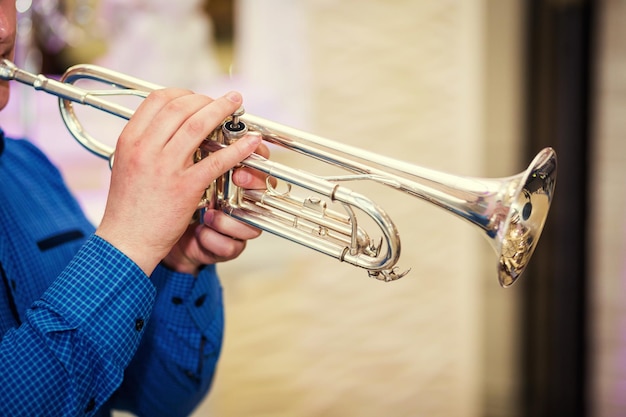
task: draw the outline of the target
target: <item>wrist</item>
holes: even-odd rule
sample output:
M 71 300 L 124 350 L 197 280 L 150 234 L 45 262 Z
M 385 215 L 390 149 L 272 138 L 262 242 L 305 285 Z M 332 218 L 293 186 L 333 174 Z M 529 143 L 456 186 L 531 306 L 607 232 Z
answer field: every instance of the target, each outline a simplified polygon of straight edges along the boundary
M 139 244 L 135 244 L 131 239 L 117 238 L 115 234 L 109 233 L 101 228 L 97 228 L 95 235 L 103 239 L 122 253 L 132 261 L 149 277 L 159 263 L 159 259 L 152 253 L 156 252 L 144 249 L 138 251 L 137 247 L 145 247 Z
M 180 273 L 192 275 L 195 277 L 198 275 L 202 265 L 200 265 L 189 258 L 182 253 L 177 253 L 178 251 L 174 249 L 161 261 L 162 265 L 171 270 Z

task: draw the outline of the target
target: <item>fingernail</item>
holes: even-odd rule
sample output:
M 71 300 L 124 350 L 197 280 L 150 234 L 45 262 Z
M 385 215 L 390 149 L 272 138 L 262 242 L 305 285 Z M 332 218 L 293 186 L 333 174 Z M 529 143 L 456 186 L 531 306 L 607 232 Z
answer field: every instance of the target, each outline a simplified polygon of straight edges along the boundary
M 246 136 L 247 141 L 248 140 L 250 144 L 258 145 L 261 143 L 262 139 L 263 138 L 259 135 L 253 134 L 249 134 L 247 135 Z
M 245 186 L 249 184 L 250 183 L 252 179 L 252 175 L 248 172 L 244 170 L 238 170 L 235 172 L 236 178 L 236 183 L 241 186 Z
M 244 146 L 248 151 L 248 152 L 253 153 L 257 149 L 260 144 L 262 139 L 259 136 L 255 135 L 246 135 L 241 139 L 239 140 L 240 144 Z
M 227 93 L 225 97 L 229 100 L 234 103 L 241 103 L 242 101 L 242 97 L 238 92 L 232 91 L 228 93 Z

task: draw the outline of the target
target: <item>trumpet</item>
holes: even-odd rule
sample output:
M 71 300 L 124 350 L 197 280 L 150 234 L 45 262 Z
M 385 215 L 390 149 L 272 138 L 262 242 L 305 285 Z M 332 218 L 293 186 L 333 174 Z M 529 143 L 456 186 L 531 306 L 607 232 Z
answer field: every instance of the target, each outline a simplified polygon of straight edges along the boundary
M 265 190 L 240 189 L 232 183 L 232 170 L 209 184 L 198 206 L 199 210 L 214 207 L 239 220 L 263 230 L 365 270 L 369 276 L 382 281 L 394 281 L 407 274 L 396 266 L 400 258 L 401 242 L 397 227 L 383 208 L 369 198 L 344 186 L 347 181 L 371 181 L 429 202 L 477 226 L 497 254 L 497 278 L 502 287 L 510 287 L 524 271 L 535 249 L 545 223 L 554 194 L 557 171 L 556 151 L 548 147 L 538 153 L 524 172 L 508 177 L 491 179 L 458 176 L 429 169 L 380 155 L 285 126 L 244 112 L 243 107 L 228 118 L 205 139 L 194 155 L 196 162 L 250 132 L 261 135 L 264 141 L 344 170 L 345 175 L 319 175 L 302 171 L 253 154 L 240 163 L 286 184 L 288 189 L 281 191 L 269 179 Z M 111 96 L 135 96 L 144 99 L 150 92 L 163 87 L 95 65 L 79 65 L 69 68 L 59 81 L 20 69 L 7 59 L 0 61 L 0 79 L 17 81 L 58 97 L 61 116 L 72 136 L 89 151 L 113 163 L 115 150 L 88 133 L 75 112 L 74 104 L 82 104 L 128 120 L 135 111 L 111 100 Z M 110 89 L 85 89 L 75 85 L 81 79 L 106 84 Z M 368 233 L 362 225 L 367 220 L 379 230 Z M 292 186 L 311 194 L 303 197 L 292 194 Z

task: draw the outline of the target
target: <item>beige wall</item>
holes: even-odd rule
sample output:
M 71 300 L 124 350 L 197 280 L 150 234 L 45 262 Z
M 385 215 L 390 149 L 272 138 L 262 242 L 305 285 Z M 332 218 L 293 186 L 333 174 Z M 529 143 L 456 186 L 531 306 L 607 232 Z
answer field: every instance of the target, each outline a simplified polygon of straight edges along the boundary
M 439 209 L 408 196 L 377 187 L 356 185 L 382 204 L 398 223 L 403 239 L 402 267 L 413 268 L 409 276 L 388 285 L 368 278 L 365 272 L 268 236 L 251 243 L 242 259 L 221 267 L 227 305 L 227 328 L 224 352 L 213 392 L 197 415 L 242 416 L 483 416 L 488 408 L 492 415 L 514 415 L 515 330 L 510 327 L 519 289 L 501 290 L 495 276 L 495 257 L 477 230 Z M 275 92 L 259 101 L 273 103 L 269 110 L 246 107 L 252 113 L 268 116 L 334 139 L 414 163 L 457 174 L 502 176 L 512 174 L 522 167 L 510 145 L 517 140 L 518 106 L 516 51 L 519 14 L 514 13 L 517 2 L 502 2 L 489 12 L 484 1 L 361 1 L 353 0 L 263 1 L 240 1 L 238 76 L 261 92 Z M 279 151 L 273 157 L 299 166 L 305 163 Z M 486 31 L 498 31 L 492 39 Z

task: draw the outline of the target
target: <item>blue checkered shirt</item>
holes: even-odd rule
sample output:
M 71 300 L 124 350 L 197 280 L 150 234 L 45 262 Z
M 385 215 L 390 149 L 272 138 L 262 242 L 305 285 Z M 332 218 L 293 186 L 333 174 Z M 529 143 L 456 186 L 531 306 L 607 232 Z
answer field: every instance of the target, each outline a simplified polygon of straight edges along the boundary
M 197 278 L 173 272 L 160 265 L 149 278 L 128 258 L 104 240 L 94 235 L 94 228 L 85 217 L 77 202 L 69 193 L 57 169 L 29 141 L 7 139 L 0 130 L 0 371 L 0 416 L 108 416 L 111 409 L 124 409 L 140 416 L 181 416 L 189 414 L 209 390 L 222 344 L 223 316 L 221 288 L 213 266 L 206 267 Z

